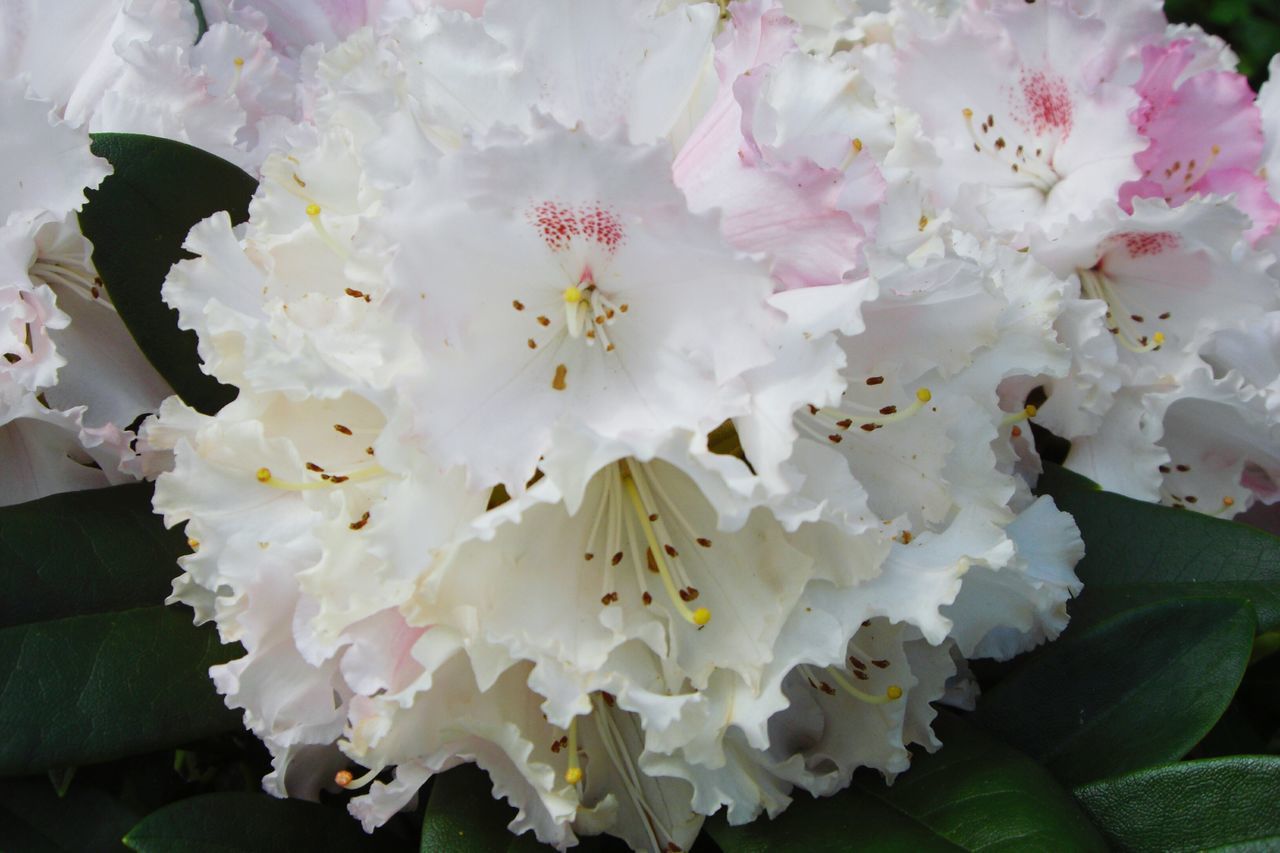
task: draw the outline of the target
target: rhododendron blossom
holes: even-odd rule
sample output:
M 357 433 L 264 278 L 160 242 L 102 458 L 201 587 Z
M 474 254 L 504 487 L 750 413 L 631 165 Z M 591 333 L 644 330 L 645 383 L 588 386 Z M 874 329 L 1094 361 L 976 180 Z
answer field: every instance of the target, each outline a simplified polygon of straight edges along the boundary
M 1007 660 L 1063 633 L 1085 545 L 1072 517 L 1036 487 L 1055 435 L 1070 447 L 1049 458 L 1119 494 L 1225 518 L 1280 495 L 1280 95 L 1273 81 L 1256 99 L 1224 45 L 1194 28 L 1169 26 L 1156 0 L 322 0 L 205 0 L 203 34 L 188 0 L 116 0 L 61 29 L 54 13 L 22 1 L 0 9 L 0 266 L 0 452 L 13 502 L 145 476 L 155 480 L 154 509 L 189 540 L 171 596 L 245 653 L 210 670 L 215 687 L 272 755 L 264 789 L 277 796 L 340 796 L 366 831 L 376 832 L 450 767 L 475 763 L 517 812 L 509 828 L 561 849 L 609 833 L 637 850 L 686 851 L 717 811 L 733 825 L 782 813 L 798 792 L 830 796 L 868 767 L 892 782 L 922 752 L 946 747 L 934 729 L 937 704 L 970 706 L 977 690 L 967 660 Z M 219 412 L 200 413 L 169 391 L 117 316 L 74 217 L 110 169 L 90 152 L 89 132 L 135 132 L 188 143 L 239 166 L 258 181 L 244 224 L 219 211 L 192 227 L 159 292 L 197 343 L 202 370 L 237 392 Z

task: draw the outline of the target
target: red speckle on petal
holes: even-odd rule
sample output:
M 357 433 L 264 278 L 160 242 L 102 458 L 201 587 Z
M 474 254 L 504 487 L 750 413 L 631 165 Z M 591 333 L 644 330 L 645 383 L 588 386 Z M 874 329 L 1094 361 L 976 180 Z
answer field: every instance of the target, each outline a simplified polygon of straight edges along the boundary
M 1123 246 L 1131 258 L 1138 258 L 1159 255 L 1166 251 L 1176 249 L 1180 244 L 1179 237 L 1175 234 L 1167 232 L 1150 233 L 1136 232 L 1128 232 L 1115 235 L 1113 240 Z
M 1058 130 L 1064 138 L 1071 133 L 1073 125 L 1073 103 L 1067 86 L 1061 78 L 1049 75 L 1042 71 L 1024 70 L 1021 75 L 1021 87 L 1027 113 L 1025 123 L 1035 134 L 1043 134 L 1052 130 Z
M 528 214 L 528 219 L 537 229 L 548 247 L 555 252 L 567 250 L 576 237 L 595 242 L 612 255 L 625 240 L 625 230 L 617 214 L 597 204 L 575 208 L 549 201 L 534 206 Z

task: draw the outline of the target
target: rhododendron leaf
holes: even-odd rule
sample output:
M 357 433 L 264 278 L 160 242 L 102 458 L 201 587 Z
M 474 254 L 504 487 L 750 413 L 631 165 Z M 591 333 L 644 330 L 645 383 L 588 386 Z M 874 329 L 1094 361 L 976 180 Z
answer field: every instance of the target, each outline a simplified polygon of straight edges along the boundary
M 152 485 L 141 483 L 88 491 L 60 494 L 19 505 L 0 508 L 0 580 L 0 627 L 78 615 L 160 604 L 169 593 L 171 580 L 178 572 L 177 557 L 189 550 L 180 530 L 167 530 L 151 508 Z
M 0 834 L 8 853 L 35 853 L 45 851 L 118 850 L 119 838 L 138 820 L 139 812 L 103 791 L 85 784 L 72 784 L 67 791 L 58 791 L 54 785 L 37 778 L 5 780 L 0 786 Z
M 554 849 L 540 843 L 529 833 L 514 837 L 506 827 L 517 812 L 504 801 L 495 798 L 492 784 L 487 774 L 474 765 L 466 763 L 435 778 L 423 820 L 420 849 L 424 853 L 474 853 L 478 851 L 549 851 Z M 601 849 L 600 836 L 582 837 L 573 849 L 585 853 Z
M 164 748 L 240 727 L 238 715 L 226 708 L 208 680 L 207 667 L 239 655 L 238 646 L 222 646 L 213 627 L 193 628 L 188 613 L 158 605 L 121 612 L 70 617 L 0 629 L 0 726 L 7 734 L 0 744 L 0 774 L 25 774 L 58 767 L 105 761 L 131 754 Z
M 208 28 L 207 20 L 200 2 L 200 0 L 189 0 L 192 4 L 195 14 L 197 20 L 198 30 L 197 40 L 207 32 Z
M 1104 843 L 1068 795 L 1046 771 L 1025 755 L 1001 743 L 960 718 L 942 714 L 935 728 L 945 747 L 931 755 L 918 755 L 911 767 L 889 787 L 871 773 L 855 777 L 854 786 L 826 801 L 802 797 L 777 819 L 729 828 L 720 817 L 708 823 L 709 832 L 725 853 L 783 853 L 822 849 L 856 849 L 873 851 L 950 850 L 1025 849 L 1041 845 L 1082 851 L 1106 849 Z
M 1280 798 L 1276 798 L 1276 781 L 1280 776 L 1280 756 L 1235 756 L 1177 763 L 1150 768 L 1076 788 L 1076 797 L 1107 837 L 1113 848 L 1135 851 L 1189 851 L 1240 845 L 1239 849 L 1274 849 L 1280 845 Z
M 161 286 L 172 264 L 189 255 L 181 248 L 191 226 L 212 214 L 225 209 L 236 223 L 248 219 L 248 203 L 257 183 L 236 166 L 199 149 L 178 142 L 133 134 L 96 134 L 90 150 L 112 162 L 113 174 L 95 191 L 88 192 L 89 202 L 80 214 L 81 227 L 94 246 L 93 261 L 121 317 L 148 359 L 188 404 L 208 414 L 216 411 L 236 396 L 233 388 L 223 386 L 200 370 L 195 333 L 179 329 L 177 314 L 161 299 Z
M 387 836 L 366 835 L 345 811 L 299 800 L 276 799 L 264 793 L 235 793 L 210 794 L 183 799 L 148 815 L 124 836 L 123 843 L 130 849 L 141 852 L 188 853 L 235 850 L 244 853 L 278 853 L 291 850 L 339 850 L 357 853 L 392 849 Z
M 1007 742 L 1041 761 L 1061 780 L 1071 783 L 1084 782 L 1183 757 L 1215 724 L 1231 700 L 1248 664 L 1255 628 L 1252 609 L 1246 600 L 1205 598 L 1163 602 L 1135 609 L 1083 629 L 1068 630 L 1061 639 L 1032 655 L 979 700 L 978 719 Z
M 1280 538 L 1246 525 L 1213 518 L 1200 513 L 1167 508 L 1096 490 L 1089 481 L 1055 466 L 1047 470 L 1039 491 L 1052 495 L 1058 507 L 1074 516 L 1086 544 L 1086 556 L 1075 568 L 1086 589 L 1080 601 L 1071 607 L 1073 621 L 1092 621 L 1144 603 L 1192 596 L 1236 596 L 1249 599 L 1256 612 L 1260 632 L 1280 627 Z

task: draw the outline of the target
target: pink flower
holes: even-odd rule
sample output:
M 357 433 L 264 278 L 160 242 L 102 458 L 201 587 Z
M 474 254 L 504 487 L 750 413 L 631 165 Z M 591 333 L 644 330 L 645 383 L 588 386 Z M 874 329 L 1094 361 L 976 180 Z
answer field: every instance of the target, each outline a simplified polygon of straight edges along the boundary
M 1214 68 L 1187 73 L 1194 63 L 1202 66 L 1209 46 L 1181 38 L 1164 46 L 1150 45 L 1142 51 L 1143 73 L 1135 87 L 1143 101 L 1130 117 L 1138 131 L 1151 142 L 1148 148 L 1134 158 L 1144 176 L 1121 187 L 1120 202 L 1131 213 L 1133 198 L 1163 198 L 1171 205 L 1179 205 L 1195 195 L 1236 195 L 1236 204 L 1254 221 L 1247 237 L 1255 243 L 1280 225 L 1280 205 L 1268 194 L 1265 180 L 1259 174 L 1263 149 L 1262 119 L 1247 80 L 1238 73 Z

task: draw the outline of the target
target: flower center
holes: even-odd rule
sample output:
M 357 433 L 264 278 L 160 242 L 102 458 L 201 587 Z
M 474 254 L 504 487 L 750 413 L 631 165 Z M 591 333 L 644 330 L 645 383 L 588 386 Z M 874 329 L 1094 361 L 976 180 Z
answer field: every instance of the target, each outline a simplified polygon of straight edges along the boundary
M 988 115 L 975 130 L 975 114 L 971 108 L 966 107 L 962 111 L 970 138 L 976 152 L 1000 164 L 1021 180 L 1020 185 L 1036 189 L 1046 194 L 1062 179 L 1052 164 L 1052 141 L 1040 141 L 1036 143 L 1010 142 L 1006 131 L 996 132 L 994 115 Z
M 1130 310 L 1118 296 L 1112 280 L 1100 269 L 1096 268 L 1092 270 L 1078 270 L 1082 293 L 1088 298 L 1100 300 L 1107 304 L 1105 320 L 1108 329 L 1125 349 L 1135 353 L 1144 353 L 1158 350 L 1165 343 L 1165 335 L 1159 331 L 1154 331 L 1150 334 L 1145 333 L 1141 327 L 1146 321 L 1146 317 Z M 1163 312 L 1157 316 L 1162 320 L 1170 319 L 1170 312 Z

